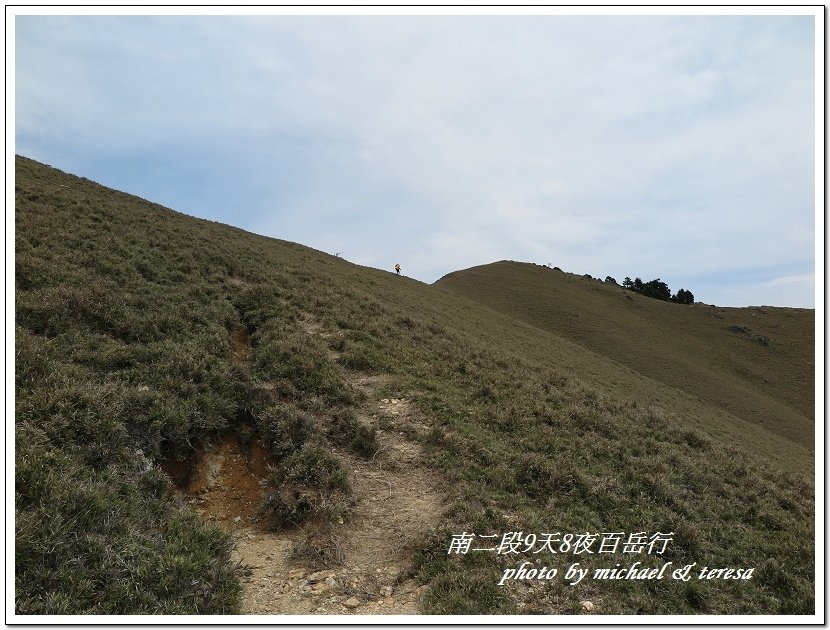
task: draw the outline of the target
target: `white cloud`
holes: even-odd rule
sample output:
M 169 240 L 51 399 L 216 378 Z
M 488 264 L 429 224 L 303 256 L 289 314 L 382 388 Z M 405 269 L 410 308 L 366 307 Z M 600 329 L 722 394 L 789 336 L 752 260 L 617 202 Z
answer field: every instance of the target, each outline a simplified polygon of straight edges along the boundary
M 164 156 L 198 145 L 199 165 L 212 170 L 217 190 L 212 217 L 222 220 L 221 179 L 230 189 L 241 171 L 256 190 L 245 228 L 327 249 L 352 252 L 352 259 L 384 267 L 399 261 L 412 275 L 430 281 L 454 269 L 501 258 L 528 259 L 596 275 L 676 275 L 813 263 L 813 54 L 811 17 L 569 18 L 292 17 L 288 18 L 18 18 L 17 131 L 22 150 L 63 152 L 82 166 L 84 153 L 143 154 L 177 172 L 180 166 Z

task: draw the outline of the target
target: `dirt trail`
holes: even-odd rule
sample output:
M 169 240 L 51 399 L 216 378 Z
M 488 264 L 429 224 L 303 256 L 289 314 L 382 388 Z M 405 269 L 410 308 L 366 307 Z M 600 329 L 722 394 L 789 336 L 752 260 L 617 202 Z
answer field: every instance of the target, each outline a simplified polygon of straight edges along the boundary
M 230 337 L 232 352 L 232 359 L 234 363 L 241 364 L 246 362 L 249 358 L 250 352 L 249 332 L 244 326 L 231 331 Z
M 251 574 L 244 583 L 243 613 L 263 614 L 419 614 L 418 600 L 423 591 L 410 576 L 410 564 L 406 544 L 438 521 L 442 508 L 437 479 L 416 464 L 399 465 L 416 454 L 418 447 L 395 440 L 387 440 L 380 436 L 392 457 L 379 457 L 373 462 L 362 460 L 343 452 L 337 453 L 350 471 L 355 504 L 347 519 L 341 524 L 335 524 L 332 534 L 343 561 L 322 570 L 316 570 L 294 555 L 304 535 L 302 531 L 270 533 L 252 527 L 238 530 L 238 559 L 251 567 Z
M 410 438 L 429 429 L 428 423 L 406 399 L 378 398 L 377 389 L 388 381 L 385 377 L 362 375 L 344 371 L 346 381 L 368 397 L 359 414 L 364 422 L 375 427 L 381 448 L 372 459 L 362 459 L 341 450 L 335 451 L 349 471 L 354 503 L 351 512 L 326 535 L 330 536 L 333 560 L 327 566 L 303 551 L 306 538 L 317 533 L 299 528 L 276 532 L 267 531 L 257 517 L 257 509 L 264 491 L 260 482 L 267 474 L 264 451 L 255 440 L 246 440 L 234 434 L 227 435 L 206 452 L 186 480 L 179 473 L 179 484 L 193 508 L 231 532 L 237 541 L 235 559 L 243 568 L 242 612 L 246 614 L 420 614 L 419 600 L 425 590 L 412 579 L 411 558 L 406 545 L 438 523 L 444 506 L 440 479 L 424 465 L 420 446 Z M 237 332 L 233 348 L 235 361 L 248 358 Z M 309 334 L 326 335 L 324 327 L 311 321 L 306 330 Z

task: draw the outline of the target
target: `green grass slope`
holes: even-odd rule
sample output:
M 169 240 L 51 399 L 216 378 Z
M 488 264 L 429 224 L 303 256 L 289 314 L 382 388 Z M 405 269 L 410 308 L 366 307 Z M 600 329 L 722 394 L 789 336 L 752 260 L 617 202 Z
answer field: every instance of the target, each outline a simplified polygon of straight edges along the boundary
M 429 465 L 444 478 L 450 498 L 442 524 L 423 539 L 411 541 L 414 577 L 429 586 L 422 603 L 424 613 L 577 613 L 586 598 L 603 614 L 804 613 L 814 612 L 814 487 L 799 445 L 675 387 L 658 382 L 603 354 L 453 292 L 351 263 L 309 248 L 189 217 L 20 157 L 16 161 L 15 246 L 15 608 L 18 613 L 232 613 L 239 609 L 240 582 L 230 558 L 231 537 L 188 510 L 158 463 L 186 457 L 223 432 L 256 433 L 274 466 L 263 511 L 276 528 L 348 517 L 348 475 L 336 452 L 345 448 L 364 458 L 373 454 L 374 434 L 354 414 L 363 394 L 349 386 L 349 372 L 390 375 L 387 395 L 410 399 L 432 428 L 421 440 Z M 575 588 L 560 580 L 498 583 L 503 572 L 524 561 L 566 569 L 573 562 L 599 569 L 640 562 L 647 567 L 692 564 L 755 569 L 750 580 L 586 580 Z M 544 550 L 528 545 L 529 535 L 673 532 L 666 554 L 576 553 L 560 544 Z M 518 531 L 525 542 L 504 553 L 447 554 L 451 536 L 465 532 L 495 536 Z M 233 338 L 250 340 L 250 357 L 235 361 Z M 309 320 L 331 332 L 326 336 L 308 334 Z
M 814 311 L 809 309 L 765 307 L 725 308 L 702 304 L 680 305 L 648 298 L 616 285 L 531 264 L 504 261 L 452 273 L 437 281 L 437 286 L 462 294 L 503 313 L 560 336 L 658 382 L 687 393 L 716 408 L 783 437 L 811 452 L 814 448 Z

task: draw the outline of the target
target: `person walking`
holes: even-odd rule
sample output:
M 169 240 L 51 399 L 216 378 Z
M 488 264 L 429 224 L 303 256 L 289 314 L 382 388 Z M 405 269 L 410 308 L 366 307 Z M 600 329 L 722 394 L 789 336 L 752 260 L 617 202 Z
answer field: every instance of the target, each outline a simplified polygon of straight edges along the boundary
M 400 275 L 401 269 L 400 264 L 396 264 L 395 267 L 394 267 L 397 274 Z

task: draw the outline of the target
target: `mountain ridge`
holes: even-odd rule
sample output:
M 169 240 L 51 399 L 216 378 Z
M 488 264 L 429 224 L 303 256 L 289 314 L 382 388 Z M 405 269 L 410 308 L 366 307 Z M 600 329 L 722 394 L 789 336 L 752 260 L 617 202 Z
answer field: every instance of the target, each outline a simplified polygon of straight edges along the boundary
M 406 598 L 407 609 L 429 614 L 590 614 L 631 614 L 808 614 L 814 612 L 813 456 L 805 446 L 671 385 L 658 382 L 600 351 L 451 290 L 357 265 L 307 247 L 194 218 L 18 156 L 15 183 L 15 577 L 17 614 L 237 614 L 252 600 L 274 614 L 302 611 L 311 614 L 384 612 L 386 592 Z M 697 562 L 715 567 L 755 567 L 752 580 L 638 584 L 592 580 L 575 589 L 562 582 L 498 581 L 524 560 L 604 569 L 632 558 L 538 553 L 447 553 L 454 536 L 557 532 L 673 532 L 666 556 L 638 556 L 644 567 Z M 366 572 L 372 535 L 360 523 L 383 523 L 384 513 L 417 483 L 400 483 L 411 467 L 440 491 L 425 487 L 429 520 L 398 515 L 405 538 L 381 547 L 395 556 Z M 244 478 L 247 513 L 212 512 L 218 490 L 232 492 L 235 477 Z M 262 557 L 246 570 L 233 555 L 240 545 Z M 262 602 L 262 588 L 280 588 L 281 599 Z M 760 345 L 733 332 L 736 342 Z
M 503 261 L 448 274 L 435 283 L 535 326 L 560 335 L 592 351 L 600 353 L 652 379 L 677 388 L 727 412 L 780 434 L 808 449 L 813 449 L 814 373 L 812 367 L 814 312 L 810 309 L 771 307 L 726 308 L 700 304 L 682 305 L 647 298 L 619 286 L 526 263 Z

